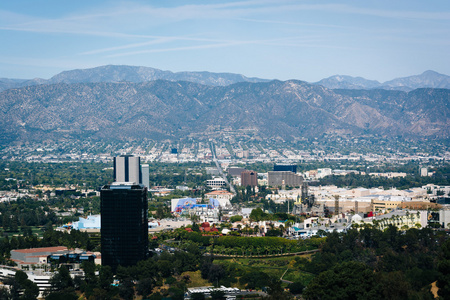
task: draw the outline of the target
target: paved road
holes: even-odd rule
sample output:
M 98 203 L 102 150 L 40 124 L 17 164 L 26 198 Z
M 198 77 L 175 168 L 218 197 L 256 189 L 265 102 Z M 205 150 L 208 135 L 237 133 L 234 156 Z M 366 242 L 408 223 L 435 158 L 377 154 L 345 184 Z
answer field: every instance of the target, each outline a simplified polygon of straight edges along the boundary
M 226 184 L 230 187 L 230 192 L 234 194 L 236 193 L 236 192 L 233 186 L 229 183 L 227 178 L 222 169 L 217 159 L 215 151 L 215 148 L 212 142 L 210 142 L 210 146 L 214 163 L 215 163 L 221 177 L 225 180 Z

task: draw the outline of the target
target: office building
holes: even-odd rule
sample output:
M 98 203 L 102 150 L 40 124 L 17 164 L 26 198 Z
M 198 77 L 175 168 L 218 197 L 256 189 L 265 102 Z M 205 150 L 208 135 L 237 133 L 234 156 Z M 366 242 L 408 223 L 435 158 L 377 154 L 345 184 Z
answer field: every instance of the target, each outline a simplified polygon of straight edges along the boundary
M 289 171 L 269 171 L 268 174 L 268 185 L 273 187 L 278 186 L 284 186 L 282 185 L 293 187 L 298 187 L 302 186 L 303 182 L 303 178 L 302 176 Z
M 148 164 L 145 164 L 141 165 L 142 182 L 141 182 L 148 190 L 149 188 L 149 166 Z
M 427 167 L 421 167 L 420 170 L 420 176 L 424 177 L 428 176 L 428 171 Z
M 245 168 L 237 167 L 229 167 L 226 171 L 228 174 L 234 177 L 239 177 L 242 172 L 245 171 Z
M 257 172 L 248 170 L 244 170 L 246 171 L 241 172 L 241 186 L 247 187 L 248 186 L 255 187 L 258 185 L 257 178 Z
M 114 182 L 133 182 L 137 184 L 142 182 L 142 175 L 140 167 L 140 157 L 135 157 L 131 155 L 122 155 L 118 157 L 114 157 Z
M 148 247 L 148 213 L 147 190 L 143 185 L 127 182 L 117 182 L 110 185 L 105 185 L 101 190 L 101 235 L 102 265 L 108 265 L 115 271 L 118 265 L 127 266 L 135 265 L 138 261 L 143 260 L 147 257 Z
M 223 179 L 219 177 L 215 177 L 215 178 L 208 180 L 207 181 L 207 186 L 212 188 L 213 189 L 220 189 L 226 186 L 226 181 Z
M 297 172 L 297 165 L 283 164 L 275 164 L 274 167 L 273 171 L 289 171 L 295 173 Z

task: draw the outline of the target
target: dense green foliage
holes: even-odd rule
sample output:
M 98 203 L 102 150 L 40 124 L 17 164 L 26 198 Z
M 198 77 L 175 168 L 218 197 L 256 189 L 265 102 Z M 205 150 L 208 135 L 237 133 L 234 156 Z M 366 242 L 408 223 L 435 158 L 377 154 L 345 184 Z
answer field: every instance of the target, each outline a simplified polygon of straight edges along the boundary
M 405 177 L 390 178 L 355 174 L 353 173 L 342 176 L 333 175 L 324 177 L 319 180 L 319 185 L 335 185 L 339 187 L 349 187 L 353 188 L 362 187 L 367 188 L 382 187 L 386 189 L 393 187 L 400 189 L 406 189 L 423 186 L 429 184 L 433 184 L 445 186 L 450 185 L 450 166 L 442 168 L 432 176 L 409 175 Z
M 42 184 L 62 187 L 69 184 L 93 188 L 97 188 L 112 181 L 113 174 L 112 165 L 101 163 L 33 163 L 21 161 L 10 161 L 0 160 L 0 190 L 8 190 L 17 188 L 17 186 L 21 187 L 36 186 Z M 7 181 L 6 178 L 11 178 L 16 179 Z
M 304 295 L 306 299 L 387 299 L 405 299 L 409 298 L 426 299 L 430 297 L 430 284 L 435 281 L 441 276 L 437 266 L 443 262 L 438 255 L 444 242 L 447 237 L 444 233 L 427 228 L 419 230 L 411 229 L 405 232 L 398 231 L 396 227 L 391 226 L 383 232 L 379 230 L 367 227 L 359 231 L 353 229 L 345 234 L 331 233 L 324 244 L 321 253 L 317 253 L 310 262 L 301 258 L 297 259 L 297 267 L 319 275 L 307 286 Z
M 90 214 L 96 214 L 100 213 L 100 198 L 95 196 L 86 198 L 84 197 L 77 198 L 64 196 L 51 197 L 48 201 L 40 201 L 27 197 L 23 197 L 19 198 L 15 201 L 0 203 L 0 224 L 5 234 L 6 232 L 15 234 L 20 231 L 24 236 L 31 235 L 32 233 L 31 227 L 38 227 L 54 225 L 61 225 L 70 221 L 77 220 L 81 213 L 77 212 L 71 214 L 71 216 L 61 217 L 57 217 L 57 212 L 65 212 L 72 209 L 80 210 Z

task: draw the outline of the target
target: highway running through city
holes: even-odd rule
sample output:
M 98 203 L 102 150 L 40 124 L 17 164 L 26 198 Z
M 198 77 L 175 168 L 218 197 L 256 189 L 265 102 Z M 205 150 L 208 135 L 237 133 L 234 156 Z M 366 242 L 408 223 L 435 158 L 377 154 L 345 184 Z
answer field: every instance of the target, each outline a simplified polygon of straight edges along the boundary
M 233 185 L 230 184 L 219 163 L 216 156 L 215 149 L 215 148 L 212 142 L 210 142 L 210 147 L 212 155 L 213 160 L 216 165 L 217 168 L 221 177 L 225 180 L 226 184 L 230 187 L 230 192 L 234 194 L 236 194 L 236 192 Z

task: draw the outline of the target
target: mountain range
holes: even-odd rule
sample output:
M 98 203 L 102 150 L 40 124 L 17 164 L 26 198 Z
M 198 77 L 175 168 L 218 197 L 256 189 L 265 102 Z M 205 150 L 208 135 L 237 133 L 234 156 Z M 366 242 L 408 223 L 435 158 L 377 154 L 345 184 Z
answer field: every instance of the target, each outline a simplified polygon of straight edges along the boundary
M 450 76 L 444 75 L 431 70 L 421 73 L 423 74 L 394 79 L 381 83 L 375 80 L 368 80 L 361 77 L 355 77 L 339 75 L 332 76 L 315 83 L 313 84 L 321 85 L 330 89 L 376 89 L 397 90 L 410 91 L 419 88 L 441 88 L 450 89 Z
M 34 79 L 18 79 L 0 78 L 0 91 L 12 88 L 16 88 L 35 85 L 63 83 L 77 83 L 120 82 L 124 81 L 138 83 L 157 80 L 180 81 L 187 81 L 206 85 L 217 86 L 225 86 L 240 82 L 266 82 L 270 79 L 250 78 L 239 74 L 227 73 L 197 72 L 177 72 L 165 71 L 149 67 L 118 65 L 108 65 L 87 69 L 80 69 L 65 71 L 58 74 L 49 79 L 36 78 Z M 311 84 L 320 85 L 330 89 L 380 89 L 409 91 L 419 88 L 450 88 L 450 76 L 438 73 L 434 71 L 425 71 L 423 74 L 395 79 L 381 83 L 375 80 L 370 80 L 360 77 L 355 77 L 343 75 L 335 75 Z
M 5 144 L 15 142 L 86 138 L 130 140 L 135 139 L 177 139 L 189 136 L 201 136 L 209 132 L 238 131 L 247 130 L 262 138 L 279 136 L 289 140 L 301 137 L 313 137 L 325 134 L 358 136 L 368 134 L 391 136 L 401 135 L 416 138 L 428 137 L 449 138 L 450 130 L 450 89 L 424 88 L 408 91 L 375 89 L 371 90 L 341 89 L 329 89 L 323 86 L 296 80 L 259 82 L 240 82 L 227 85 L 208 85 L 187 81 L 156 80 L 140 82 L 122 81 L 108 82 L 78 82 L 61 82 L 12 88 L 0 92 L 0 143 Z M 91 79 L 111 78 L 122 79 L 120 74 L 88 73 Z M 59 80 L 74 80 L 69 72 Z M 75 71 L 80 81 L 87 76 L 81 72 Z
M 47 80 L 39 78 L 29 80 L 25 79 L 16 79 L 0 78 L 0 91 L 11 88 L 45 84 L 70 83 L 80 83 L 119 82 L 131 82 L 138 83 L 157 80 L 180 81 L 188 81 L 206 85 L 217 86 L 224 86 L 239 82 L 267 82 L 270 80 L 255 78 L 249 78 L 239 74 L 227 73 L 197 72 L 177 72 L 165 71 L 148 67 L 120 65 L 108 65 L 87 69 L 80 69 L 64 71 Z

